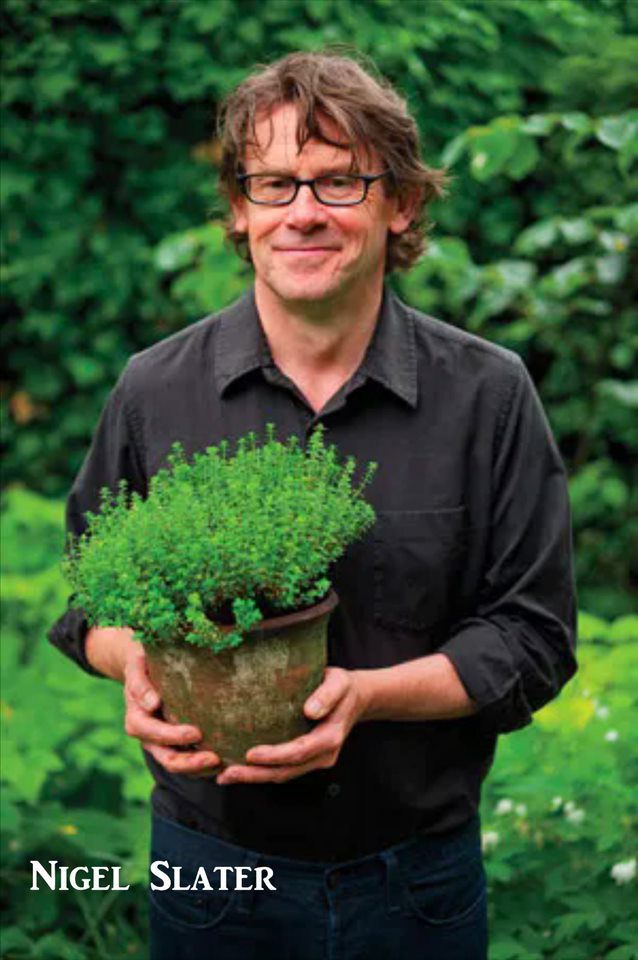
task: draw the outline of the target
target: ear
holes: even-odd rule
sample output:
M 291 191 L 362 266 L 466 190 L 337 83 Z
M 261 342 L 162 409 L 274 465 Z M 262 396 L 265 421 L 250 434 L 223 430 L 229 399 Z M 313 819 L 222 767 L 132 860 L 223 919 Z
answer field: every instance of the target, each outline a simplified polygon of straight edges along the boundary
M 396 197 L 394 212 L 387 228 L 393 233 L 398 235 L 404 232 L 409 226 L 415 215 L 421 200 L 421 191 L 417 189 L 408 193 Z
M 246 212 L 246 199 L 243 195 L 239 195 L 230 200 L 230 205 L 234 223 L 234 231 L 241 233 L 248 233 L 248 220 Z

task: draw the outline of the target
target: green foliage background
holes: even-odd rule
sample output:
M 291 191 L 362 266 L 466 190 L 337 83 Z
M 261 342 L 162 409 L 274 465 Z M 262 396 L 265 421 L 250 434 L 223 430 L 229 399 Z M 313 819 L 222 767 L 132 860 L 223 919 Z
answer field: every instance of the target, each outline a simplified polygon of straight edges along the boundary
M 255 64 L 297 49 L 352 43 L 404 92 L 419 121 L 428 162 L 450 164 L 453 177 L 449 198 L 437 206 L 430 254 L 411 273 L 392 282 L 411 304 L 520 352 L 535 378 L 570 474 L 581 608 L 581 671 L 557 701 L 538 714 L 535 725 L 501 741 L 497 763 L 486 785 L 483 813 L 492 913 L 491 960 L 637 958 L 638 929 L 629 908 L 636 881 L 621 884 L 610 875 L 612 865 L 636 858 L 636 736 L 630 724 L 638 675 L 635 591 L 638 572 L 636 233 L 638 3 L 626 0 L 156 0 L 5 0 L 1 13 L 4 31 L 2 222 L 3 346 L 8 359 L 2 389 L 6 492 L 4 504 L 2 871 L 7 923 L 1 953 L 8 957 L 143 957 L 147 777 L 136 747 L 121 732 L 121 694 L 117 686 L 87 678 L 44 642 L 44 632 L 64 606 L 65 592 L 57 567 L 62 538 L 62 497 L 81 461 L 103 402 L 129 354 L 233 300 L 250 276 L 223 241 L 214 170 L 220 152 L 212 134 L 216 103 Z M 130 894 L 28 894 L 28 859 L 125 863 Z

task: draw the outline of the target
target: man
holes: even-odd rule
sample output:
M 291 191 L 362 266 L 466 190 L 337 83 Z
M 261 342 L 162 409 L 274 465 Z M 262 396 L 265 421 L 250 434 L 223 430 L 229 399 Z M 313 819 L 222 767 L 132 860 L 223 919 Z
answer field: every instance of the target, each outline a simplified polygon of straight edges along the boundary
M 337 564 L 332 578 L 341 602 L 331 622 L 326 678 L 304 706 L 313 730 L 292 743 L 260 746 L 215 778 L 216 755 L 196 748 L 199 730 L 163 721 L 141 647 L 129 630 L 88 626 L 80 613 L 67 613 L 52 630 L 51 640 L 88 670 L 124 682 L 127 733 L 140 740 L 155 780 L 152 860 L 166 860 L 192 878 L 197 867 L 270 865 L 276 891 L 151 892 L 151 957 L 297 958 L 485 960 L 487 948 L 487 916 L 478 813 L 481 784 L 493 760 L 497 736 L 530 724 L 532 713 L 557 694 L 574 671 L 574 606 L 568 501 L 563 466 L 526 369 L 514 354 L 416 312 L 395 298 L 383 282 L 389 269 L 409 267 L 424 249 L 424 208 L 441 191 L 442 177 L 420 161 L 417 129 L 400 97 L 347 58 L 310 53 L 292 55 L 250 76 L 228 99 L 223 117 L 221 183 L 230 202 L 230 235 L 254 264 L 255 286 L 240 302 L 133 357 L 114 390 L 69 499 L 68 527 L 79 534 L 101 487 L 123 477 L 141 493 L 178 438 L 189 453 L 275 421 L 280 436 L 295 434 L 305 441 L 319 422 L 344 454 L 380 464 L 369 494 L 378 514 L 375 529 Z

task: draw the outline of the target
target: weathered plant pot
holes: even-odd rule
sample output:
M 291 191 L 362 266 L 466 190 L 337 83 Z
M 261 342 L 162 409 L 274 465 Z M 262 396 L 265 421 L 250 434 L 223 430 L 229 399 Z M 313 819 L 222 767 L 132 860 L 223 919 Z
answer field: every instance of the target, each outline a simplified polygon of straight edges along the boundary
M 146 652 L 149 674 L 162 699 L 164 717 L 171 722 L 196 724 L 204 736 L 197 748 L 214 750 L 226 765 L 245 762 L 246 751 L 257 744 L 274 744 L 290 740 L 308 731 L 312 725 L 303 714 L 303 704 L 309 695 L 321 682 L 326 664 L 326 639 L 328 618 L 339 600 L 332 590 L 325 599 L 312 607 L 283 616 L 262 621 L 248 633 L 242 645 L 215 654 L 209 649 L 184 643 L 172 645 L 147 645 Z

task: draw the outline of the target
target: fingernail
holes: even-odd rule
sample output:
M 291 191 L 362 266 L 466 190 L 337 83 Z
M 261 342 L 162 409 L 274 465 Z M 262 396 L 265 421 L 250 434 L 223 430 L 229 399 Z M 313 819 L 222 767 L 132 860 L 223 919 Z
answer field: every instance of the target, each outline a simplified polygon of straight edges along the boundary
M 144 695 L 143 700 L 143 706 L 147 709 L 153 709 L 157 704 L 157 698 L 156 694 L 151 691 L 147 691 Z
M 312 716 L 317 717 L 322 714 L 324 709 L 323 704 L 319 700 L 315 699 L 311 699 L 307 705 L 306 712 Z

